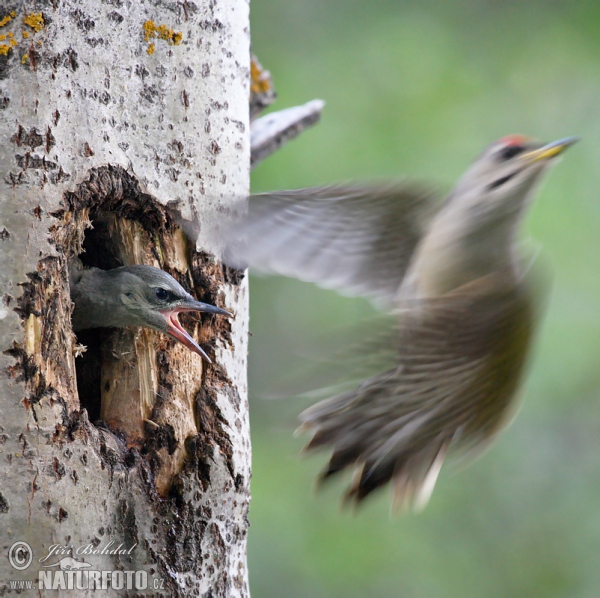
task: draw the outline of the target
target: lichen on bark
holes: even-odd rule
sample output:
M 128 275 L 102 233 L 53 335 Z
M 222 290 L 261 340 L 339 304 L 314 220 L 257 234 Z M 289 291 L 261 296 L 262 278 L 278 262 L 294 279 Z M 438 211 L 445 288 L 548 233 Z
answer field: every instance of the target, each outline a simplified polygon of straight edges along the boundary
M 137 546 L 130 556 L 101 555 L 92 560 L 97 570 L 143 570 L 164 580 L 164 595 L 247 595 L 245 556 L 250 467 L 245 376 L 246 342 L 246 285 L 237 273 L 223 269 L 207 239 L 215 211 L 248 190 L 248 10 L 247 3 L 169 4 L 146 1 L 132 4 L 67 0 L 59 2 L 34 1 L 27 10 L 42 17 L 39 31 L 24 23 L 19 7 L 6 29 L 29 32 L 0 61 L 0 127 L 5 143 L 0 145 L 0 245 L 4 257 L 0 270 L 0 387 L 1 391 L 0 472 L 5 482 L 0 499 L 0 518 L 6 533 L 2 551 L 18 540 L 29 542 L 38 558 L 54 543 L 76 547 L 115 541 Z M 123 429 L 122 408 L 108 425 L 99 424 L 81 395 L 76 339 L 71 330 L 67 263 L 76 254 L 91 265 L 108 268 L 133 259 L 163 267 L 199 299 L 233 308 L 238 313 L 234 323 L 207 319 L 183 321 L 212 354 L 216 366 L 206 369 L 191 353 L 155 332 L 129 332 L 130 338 L 118 342 L 137 356 L 114 361 L 138 382 L 140 410 L 129 409 L 132 422 L 142 415 L 152 422 Z M 142 25 L 150 20 L 182 33 L 179 46 L 157 38 L 155 53 L 148 55 Z M 179 227 L 181 218 L 201 222 L 203 236 L 188 241 Z M 4 560 L 0 564 L 0 579 L 27 579 Z M 100 360 L 112 355 L 111 331 L 100 345 Z M 119 406 L 124 394 L 112 389 L 114 404 Z

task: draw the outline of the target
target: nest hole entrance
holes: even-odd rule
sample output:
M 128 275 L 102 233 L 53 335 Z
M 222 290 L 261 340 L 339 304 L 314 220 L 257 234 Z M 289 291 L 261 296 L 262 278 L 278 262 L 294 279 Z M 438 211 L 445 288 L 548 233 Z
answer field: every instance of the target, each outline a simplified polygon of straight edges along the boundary
M 90 169 L 89 176 L 72 191 L 66 191 L 64 195 L 65 210 L 55 214 L 62 217 L 63 225 L 55 230 L 55 242 L 68 258 L 78 257 L 84 266 L 110 270 L 124 265 L 165 262 L 164 243 L 165 234 L 169 238 L 175 228 L 172 218 L 161 203 L 142 189 L 136 176 L 118 165 L 110 164 Z M 75 374 L 80 407 L 87 409 L 91 421 L 103 420 L 112 427 L 144 437 L 138 426 L 152 407 L 148 399 L 157 379 L 156 367 L 148 352 L 155 345 L 151 342 L 153 331 L 134 332 L 131 328 L 98 328 L 79 331 L 75 334 L 77 343 L 85 346 L 87 350 L 75 358 Z

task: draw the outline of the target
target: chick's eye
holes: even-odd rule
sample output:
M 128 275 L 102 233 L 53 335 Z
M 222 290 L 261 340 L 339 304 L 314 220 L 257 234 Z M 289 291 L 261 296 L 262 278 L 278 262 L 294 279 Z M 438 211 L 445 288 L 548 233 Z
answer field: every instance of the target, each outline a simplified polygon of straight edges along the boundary
M 155 289 L 155 294 L 156 298 L 162 301 L 166 301 L 169 297 L 170 293 L 166 290 L 162 288 L 158 287 L 156 288 Z
M 525 147 L 518 145 L 508 145 L 499 152 L 499 156 L 502 161 L 508 160 L 520 154 L 525 151 Z

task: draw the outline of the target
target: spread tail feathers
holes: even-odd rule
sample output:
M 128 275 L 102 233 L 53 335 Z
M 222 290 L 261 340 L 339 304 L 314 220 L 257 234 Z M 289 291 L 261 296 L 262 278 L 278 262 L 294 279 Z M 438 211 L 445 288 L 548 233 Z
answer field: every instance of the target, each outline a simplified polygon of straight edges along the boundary
M 414 413 L 414 418 L 410 423 L 406 417 L 406 425 L 388 437 L 383 436 L 386 427 L 375 412 L 371 415 L 358 405 L 366 399 L 365 394 L 357 401 L 360 390 L 318 404 L 301 415 L 302 422 L 301 431 L 314 430 L 314 436 L 308 444 L 306 451 L 333 444 L 333 452 L 325 469 L 320 476 L 321 482 L 348 467 L 355 466 L 353 478 L 344 500 L 360 502 L 373 491 L 389 482 L 393 484 L 393 507 L 396 512 L 410 507 L 418 511 L 428 503 L 451 440 L 442 433 L 433 437 L 423 437 L 418 442 L 417 428 L 428 418 Z
M 301 414 L 301 430 L 314 433 L 306 449 L 330 447 L 333 452 L 321 479 L 326 479 L 349 467 L 356 468 L 346 499 L 360 502 L 373 491 L 391 481 L 394 486 L 394 506 L 421 508 L 427 503 L 448 450 L 458 448 L 475 452 L 485 447 L 510 418 L 517 388 L 521 379 L 532 332 L 534 311 L 531 291 L 525 283 L 504 284 L 496 277 L 486 277 L 441 297 L 427 300 L 414 309 L 407 309 L 400 316 L 399 339 L 399 365 L 362 383 L 356 390 L 336 396 L 316 404 Z

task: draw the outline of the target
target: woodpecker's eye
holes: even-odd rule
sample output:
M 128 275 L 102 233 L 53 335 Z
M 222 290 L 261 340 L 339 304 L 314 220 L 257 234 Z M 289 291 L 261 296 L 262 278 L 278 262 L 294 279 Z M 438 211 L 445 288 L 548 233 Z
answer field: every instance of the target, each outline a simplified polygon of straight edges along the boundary
M 170 298 L 171 294 L 170 292 L 160 287 L 156 287 L 158 288 L 155 288 L 155 294 L 156 298 L 162 301 L 166 301 Z
M 499 152 L 499 156 L 502 161 L 506 161 L 513 158 L 518 155 L 525 151 L 525 147 L 518 145 L 508 145 Z

